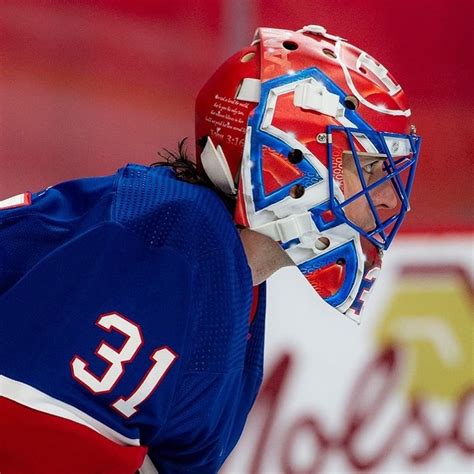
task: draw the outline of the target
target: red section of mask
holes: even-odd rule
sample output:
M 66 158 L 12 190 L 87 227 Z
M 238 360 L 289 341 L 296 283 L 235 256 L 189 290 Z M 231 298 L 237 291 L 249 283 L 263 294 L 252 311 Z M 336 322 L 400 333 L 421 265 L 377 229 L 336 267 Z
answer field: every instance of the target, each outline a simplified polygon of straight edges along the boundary
M 284 156 L 268 147 L 264 146 L 262 149 L 263 173 L 263 182 L 265 194 L 268 195 L 289 184 L 302 177 L 303 173 Z
M 345 278 L 345 266 L 336 263 L 332 263 L 313 272 L 305 275 L 308 280 L 321 297 L 328 298 L 337 293 L 342 286 Z

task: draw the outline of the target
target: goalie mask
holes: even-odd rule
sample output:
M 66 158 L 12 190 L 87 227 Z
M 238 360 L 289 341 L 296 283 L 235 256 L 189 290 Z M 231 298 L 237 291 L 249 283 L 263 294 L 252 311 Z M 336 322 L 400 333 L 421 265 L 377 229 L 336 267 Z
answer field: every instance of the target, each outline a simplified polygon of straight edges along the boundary
M 235 222 L 277 240 L 312 286 L 326 302 L 358 322 L 362 307 L 380 269 L 382 253 L 389 247 L 407 211 L 421 140 L 407 120 L 411 113 L 403 90 L 383 66 L 366 53 L 336 36 L 328 34 L 323 27 L 311 25 L 296 32 L 269 28 L 258 28 L 252 45 L 229 58 L 216 72 L 201 90 L 196 102 L 196 136 L 198 140 L 197 160 L 211 180 L 225 193 L 236 195 Z

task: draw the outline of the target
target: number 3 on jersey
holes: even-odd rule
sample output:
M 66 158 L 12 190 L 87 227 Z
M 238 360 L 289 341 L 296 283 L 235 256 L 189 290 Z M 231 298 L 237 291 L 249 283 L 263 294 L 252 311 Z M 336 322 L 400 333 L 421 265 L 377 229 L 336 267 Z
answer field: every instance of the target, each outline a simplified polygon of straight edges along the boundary
M 71 362 L 71 371 L 74 378 L 94 394 L 102 394 L 111 392 L 125 372 L 124 365 L 132 361 L 143 345 L 143 338 L 140 326 L 124 317 L 117 312 L 100 315 L 96 325 L 109 332 L 116 330 L 125 336 L 125 340 L 119 351 L 103 341 L 96 350 L 95 354 L 110 364 L 100 378 L 88 369 L 88 363 L 78 356 L 74 357 Z M 152 365 L 141 381 L 138 386 L 128 398 L 120 397 L 110 406 L 127 418 L 132 417 L 138 410 L 137 406 L 147 399 L 157 387 L 178 356 L 169 347 L 162 347 L 155 350 L 151 355 Z

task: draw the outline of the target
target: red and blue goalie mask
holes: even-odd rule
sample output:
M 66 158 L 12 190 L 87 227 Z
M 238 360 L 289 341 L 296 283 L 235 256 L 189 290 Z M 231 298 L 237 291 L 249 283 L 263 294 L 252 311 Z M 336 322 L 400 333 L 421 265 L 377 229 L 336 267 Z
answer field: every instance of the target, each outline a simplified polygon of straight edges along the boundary
M 237 196 L 235 222 L 270 237 L 279 243 L 319 295 L 329 304 L 358 322 L 362 308 L 380 269 L 383 252 L 388 249 L 410 207 L 409 199 L 421 142 L 413 127 L 408 128 L 410 112 L 402 89 L 383 66 L 364 52 L 317 26 L 308 26 L 297 32 L 260 28 L 251 47 L 236 54 L 223 65 L 203 88 L 197 100 L 197 136 L 207 138 L 205 147 L 199 151 L 200 163 L 214 182 L 224 191 Z

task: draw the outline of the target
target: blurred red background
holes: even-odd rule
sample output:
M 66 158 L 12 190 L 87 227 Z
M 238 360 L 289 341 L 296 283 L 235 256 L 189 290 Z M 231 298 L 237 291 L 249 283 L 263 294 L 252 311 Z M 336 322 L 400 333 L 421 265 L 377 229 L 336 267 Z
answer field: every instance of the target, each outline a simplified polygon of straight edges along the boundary
M 324 0 L 221 1 L 215 0 L 175 1 L 58 1 L 7 1 L 0 3 L 0 199 L 28 190 L 35 191 L 60 181 L 91 175 L 110 174 L 127 162 L 150 163 L 157 160 L 157 151 L 164 147 L 173 149 L 181 137 L 190 136 L 189 147 L 193 151 L 194 97 L 205 80 L 227 56 L 249 43 L 257 25 L 297 29 L 307 24 L 322 24 L 330 32 L 345 37 L 381 61 L 402 84 L 410 99 L 414 122 L 424 141 L 413 198 L 413 211 L 407 219 L 404 231 L 442 231 L 471 229 L 473 220 L 472 148 L 473 101 L 469 86 L 473 76 L 472 55 L 472 35 L 473 3 L 468 0 L 434 2 L 426 0 L 396 2 Z

